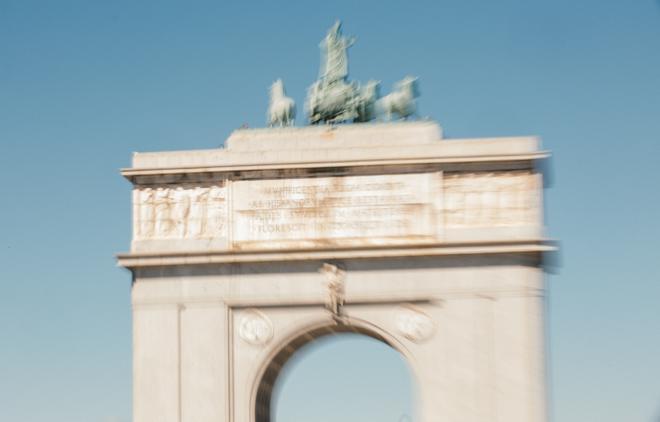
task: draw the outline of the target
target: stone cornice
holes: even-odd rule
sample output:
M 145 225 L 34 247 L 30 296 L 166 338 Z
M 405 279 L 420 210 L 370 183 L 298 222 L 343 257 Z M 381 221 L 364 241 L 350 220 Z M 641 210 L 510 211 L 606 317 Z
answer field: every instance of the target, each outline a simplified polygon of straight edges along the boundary
M 267 178 L 278 172 L 328 170 L 338 169 L 344 172 L 400 172 L 405 166 L 409 169 L 433 166 L 437 168 L 473 166 L 518 166 L 525 162 L 529 169 L 534 161 L 544 159 L 550 156 L 549 152 L 542 150 L 540 140 L 533 136 L 488 138 L 442 139 L 440 126 L 430 121 L 400 123 L 303 127 L 297 128 L 237 130 L 230 135 L 223 148 L 200 150 L 154 152 L 137 152 L 133 154 L 132 167 L 120 170 L 123 176 L 135 183 L 188 175 L 195 177 L 241 177 L 242 173 L 268 173 Z
M 337 259 L 376 259 L 403 257 L 453 256 L 462 255 L 491 254 L 531 254 L 540 255 L 557 251 L 558 247 L 555 241 L 544 239 L 531 239 L 509 242 L 443 243 L 389 247 L 345 248 L 302 250 L 242 251 L 171 252 L 125 253 L 117 255 L 118 265 L 131 269 L 145 267 L 184 265 L 198 265 L 264 262 L 299 261 Z
M 239 172 L 298 169 L 364 167 L 386 166 L 391 167 L 435 164 L 439 165 L 447 164 L 496 163 L 530 161 L 534 161 L 548 158 L 551 154 L 545 150 L 531 153 L 498 155 L 498 154 L 474 156 L 418 157 L 389 159 L 364 159 L 333 161 L 307 161 L 285 162 L 269 164 L 248 164 L 205 166 L 162 167 L 144 168 L 126 168 L 121 170 L 121 174 L 129 180 L 139 176 L 159 176 L 190 174 L 234 173 Z

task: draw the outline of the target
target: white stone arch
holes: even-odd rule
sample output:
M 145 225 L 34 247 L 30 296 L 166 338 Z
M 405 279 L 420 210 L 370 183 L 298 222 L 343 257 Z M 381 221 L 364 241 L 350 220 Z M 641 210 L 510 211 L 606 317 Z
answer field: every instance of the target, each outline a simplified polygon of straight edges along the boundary
M 134 154 L 132 167 L 121 172 L 133 185 L 134 234 L 129 252 L 118 255 L 120 265 L 132 270 L 134 422 L 255 422 L 256 384 L 281 349 L 317 324 L 328 327 L 336 319 L 328 308 L 365 330 L 370 330 L 404 353 L 417 385 L 417 414 L 421 422 L 444 420 L 484 420 L 504 422 L 545 422 L 544 343 L 544 266 L 557 245 L 545 235 L 543 216 L 543 161 L 550 156 L 535 137 L 442 140 L 440 127 L 432 121 L 277 129 L 241 129 L 231 134 L 223 149 Z M 341 271 L 319 274 L 328 263 L 340 264 Z M 180 229 L 172 229 L 172 215 L 179 208 Z M 340 276 L 345 275 L 343 288 L 327 275 Z
M 348 318 L 342 323 L 336 323 L 325 318 L 291 330 L 284 339 L 273 345 L 260 365 L 253 382 L 250 404 L 251 411 L 250 422 L 271 422 L 271 402 L 273 389 L 282 370 L 288 361 L 299 351 L 307 345 L 318 339 L 336 334 L 353 333 L 369 337 L 385 344 L 400 353 L 406 362 L 411 381 L 415 386 L 417 381 L 417 370 L 413 354 L 405 345 L 398 335 L 375 323 L 358 318 Z

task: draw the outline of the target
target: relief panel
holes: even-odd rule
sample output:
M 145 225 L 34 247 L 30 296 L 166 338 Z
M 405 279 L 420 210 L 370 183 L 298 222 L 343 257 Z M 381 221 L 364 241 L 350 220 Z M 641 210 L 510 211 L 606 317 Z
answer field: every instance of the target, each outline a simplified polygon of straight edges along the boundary
M 445 227 L 452 228 L 514 226 L 538 224 L 540 220 L 541 192 L 541 180 L 539 175 L 530 171 L 501 171 L 497 172 L 445 173 L 443 180 L 443 208 Z
M 222 237 L 226 237 L 227 229 L 227 193 L 224 184 L 187 186 L 181 185 L 136 188 L 133 193 L 134 197 L 134 240 L 163 239 L 200 239 Z

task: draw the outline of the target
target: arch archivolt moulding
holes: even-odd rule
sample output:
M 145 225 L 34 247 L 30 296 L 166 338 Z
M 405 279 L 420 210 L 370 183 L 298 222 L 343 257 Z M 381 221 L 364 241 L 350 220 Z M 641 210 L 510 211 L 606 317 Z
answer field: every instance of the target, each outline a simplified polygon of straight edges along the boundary
M 278 339 L 264 346 L 256 370 L 248 376 L 251 381 L 249 406 L 251 410 L 250 421 L 255 422 L 270 420 L 264 416 L 270 412 L 270 395 L 281 371 L 289 360 L 301 349 L 316 340 L 328 336 L 346 333 L 352 333 L 367 336 L 384 343 L 401 354 L 407 363 L 410 371 L 411 379 L 415 379 L 417 371 L 413 352 L 405 344 L 410 342 L 397 331 L 388 314 L 400 305 L 388 306 L 389 310 L 383 309 L 382 321 L 387 325 L 382 326 L 381 321 L 371 321 L 347 315 L 342 319 L 343 323 L 338 323 L 329 312 L 325 311 L 325 315 L 320 315 L 313 320 L 281 327 L 273 327 L 280 332 L 274 336 Z

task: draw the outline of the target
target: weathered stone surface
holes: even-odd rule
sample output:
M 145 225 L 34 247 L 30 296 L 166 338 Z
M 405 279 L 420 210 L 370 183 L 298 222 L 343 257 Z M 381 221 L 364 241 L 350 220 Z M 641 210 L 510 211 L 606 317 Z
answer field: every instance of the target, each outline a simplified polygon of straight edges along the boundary
M 539 174 L 527 170 L 523 171 L 476 172 L 448 173 L 443 176 L 443 191 L 444 195 L 443 212 L 446 227 L 480 227 L 534 225 L 540 221 L 541 201 L 540 191 L 542 184 Z
M 271 393 L 280 371 L 292 354 L 314 339 L 334 333 L 357 332 L 385 342 L 405 356 L 417 385 L 417 418 L 423 422 L 446 420 L 483 420 L 507 422 L 544 422 L 543 253 L 555 249 L 544 237 L 542 215 L 542 175 L 535 163 L 547 156 L 535 138 L 439 140 L 440 127 L 428 122 L 329 128 L 241 130 L 232 134 L 227 149 L 135 154 L 133 167 L 122 172 L 133 184 L 134 235 L 130 253 L 119 255 L 119 262 L 133 271 L 132 301 L 134 336 L 134 421 L 269 422 Z
M 331 126 L 326 125 L 300 128 L 260 129 L 243 129 L 237 130 L 230 135 L 226 142 L 226 148 L 230 151 L 252 151 L 275 150 L 279 151 L 294 150 L 325 149 L 329 148 L 336 149 L 362 147 L 381 148 L 389 146 L 395 146 L 400 148 L 406 145 L 421 145 L 436 144 L 442 137 L 442 130 L 435 122 L 429 121 L 370 124 Z
M 258 181 L 238 181 L 233 185 L 234 234 L 233 245 L 238 248 L 271 248 L 280 247 L 299 248 L 322 247 L 342 245 L 374 245 L 435 239 L 434 198 L 436 174 L 388 175 L 286 179 L 274 179 Z
M 530 157 L 538 156 L 535 139 L 502 139 L 502 149 L 507 155 L 495 154 L 494 141 L 470 140 L 439 141 L 439 127 L 429 122 L 342 127 L 336 129 L 302 128 L 238 131 L 230 137 L 229 149 L 224 152 L 228 162 L 234 155 L 244 159 L 244 164 L 231 172 L 224 170 L 222 159 L 198 173 L 184 163 L 192 152 L 182 152 L 180 165 L 155 169 L 136 156 L 137 167 L 126 171 L 135 183 L 133 252 L 241 251 L 406 245 L 468 241 L 538 239 L 542 238 L 541 209 L 541 178 L 531 165 Z M 286 165 L 251 164 L 246 157 L 271 157 L 274 153 Z M 356 150 L 383 154 L 377 163 L 354 160 Z M 316 152 L 317 162 L 309 162 L 300 152 L 315 152 L 304 147 L 306 135 L 311 145 L 324 145 Z M 416 146 L 420 154 L 409 160 L 401 157 Z M 159 163 L 160 159 L 152 154 L 150 163 Z M 491 155 L 493 162 L 482 161 Z M 172 153 L 163 153 L 168 160 Z
M 227 191 L 225 183 L 204 185 L 161 185 L 157 187 L 139 187 L 134 190 L 134 239 L 162 239 L 207 238 L 226 237 L 227 229 Z
M 445 173 L 441 171 L 421 173 L 356 176 L 308 177 L 255 180 L 225 180 L 205 185 L 162 185 L 136 188 L 134 192 L 134 251 L 157 251 L 213 249 L 220 250 L 251 250 L 322 248 L 333 246 L 369 246 L 445 242 L 460 238 L 462 233 L 471 239 L 520 238 L 520 228 L 527 228 L 528 237 L 538 236 L 541 229 L 539 222 L 541 217 L 540 176 L 529 169 L 508 171 L 458 172 Z

